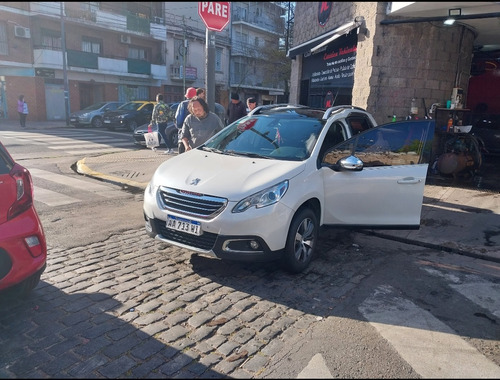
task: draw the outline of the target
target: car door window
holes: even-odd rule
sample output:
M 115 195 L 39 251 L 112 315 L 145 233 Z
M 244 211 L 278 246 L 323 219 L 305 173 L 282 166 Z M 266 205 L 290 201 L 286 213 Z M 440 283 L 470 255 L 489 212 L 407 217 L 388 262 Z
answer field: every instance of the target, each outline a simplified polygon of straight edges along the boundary
M 429 136 L 429 123 L 424 121 L 409 121 L 407 122 L 393 123 L 373 128 L 361 133 L 329 150 L 326 154 L 322 162 L 330 165 L 334 164 L 340 159 L 349 155 L 354 155 L 363 161 L 364 167 L 388 166 L 397 165 L 411 165 L 424 163 L 428 163 L 430 159 L 431 144 L 433 136 Z
M 352 135 L 355 135 L 374 127 L 372 123 L 364 116 L 361 116 L 356 115 L 352 116 L 347 116 L 346 121 L 352 133 Z
M 327 151 L 336 145 L 346 140 L 345 131 L 341 122 L 337 121 L 332 124 L 329 129 L 321 146 L 319 155 L 319 159 L 322 160 L 325 153 Z

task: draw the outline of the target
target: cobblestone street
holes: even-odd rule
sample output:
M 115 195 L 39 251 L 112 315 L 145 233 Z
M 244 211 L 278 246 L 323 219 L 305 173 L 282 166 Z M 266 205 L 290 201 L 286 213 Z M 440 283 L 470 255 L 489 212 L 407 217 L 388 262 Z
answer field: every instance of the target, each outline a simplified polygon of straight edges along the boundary
M 0 324 L 0 378 L 67 377 L 92 378 L 144 378 L 167 377 L 194 378 L 219 377 L 259 378 L 271 357 L 285 345 L 288 337 L 297 337 L 332 313 L 343 297 L 364 277 L 369 256 L 363 254 L 350 242 L 335 241 L 335 255 L 329 255 L 334 239 L 321 239 L 320 256 L 304 274 L 293 276 L 284 272 L 275 264 L 254 264 L 230 263 L 195 255 L 190 252 L 152 240 L 141 229 L 113 236 L 106 241 L 64 251 L 49 249 L 49 262 L 40 284 L 30 299 L 22 301 L 0 298 L 1 315 Z M 342 273 L 334 261 L 341 261 L 343 257 L 349 257 L 348 262 L 342 264 Z

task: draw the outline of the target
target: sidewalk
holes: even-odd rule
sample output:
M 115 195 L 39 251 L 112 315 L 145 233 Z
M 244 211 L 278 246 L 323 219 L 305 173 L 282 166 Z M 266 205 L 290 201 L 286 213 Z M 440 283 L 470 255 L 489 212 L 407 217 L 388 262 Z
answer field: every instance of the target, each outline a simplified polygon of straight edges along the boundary
M 460 254 L 500 262 L 500 193 L 477 190 L 471 190 L 453 187 L 426 185 L 424 192 L 424 202 L 421 215 L 421 226 L 419 230 L 413 231 L 388 230 L 366 231 L 366 233 L 402 242 Z M 177 154 L 164 154 L 165 148 L 160 148 L 155 151 L 145 148 L 133 151 L 83 158 L 79 161 L 77 166 L 80 173 L 123 185 L 140 191 L 144 190 L 157 167 L 163 162 Z

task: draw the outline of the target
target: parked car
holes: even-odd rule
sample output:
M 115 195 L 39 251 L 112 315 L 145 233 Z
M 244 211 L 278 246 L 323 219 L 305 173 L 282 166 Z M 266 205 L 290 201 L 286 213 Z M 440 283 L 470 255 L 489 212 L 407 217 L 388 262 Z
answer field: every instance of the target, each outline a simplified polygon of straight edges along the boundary
M 0 143 L 0 270 L 0 292 L 4 293 L 8 289 L 26 297 L 37 285 L 46 267 L 47 253 L 46 241 L 43 228 L 34 206 L 33 195 L 33 185 L 30 173 L 26 168 L 15 162 L 1 142 Z
M 167 124 L 166 135 L 168 139 L 167 148 L 176 148 L 178 145 L 178 130 L 173 121 Z M 148 128 L 149 122 L 140 126 L 135 129 L 133 134 L 134 142 L 137 145 L 144 146 L 145 148 L 146 144 L 144 134 L 149 132 Z M 223 106 L 218 103 L 215 103 L 216 114 L 224 121 L 224 116 L 225 110 Z M 169 104 L 175 114 L 177 108 L 180 103 L 173 103 Z M 162 139 L 161 135 L 159 135 L 160 145 L 166 145 Z M 152 126 L 151 132 L 158 132 L 157 128 L 156 126 Z
M 321 225 L 344 228 L 379 229 L 418 229 L 428 164 L 434 135 L 434 120 L 417 120 L 396 122 L 378 126 L 372 116 L 364 110 L 352 106 L 334 107 L 324 110 L 301 106 L 281 105 L 264 107 L 229 125 L 199 147 L 165 161 L 156 170 L 144 193 L 143 208 L 146 232 L 152 237 L 170 244 L 227 260 L 256 261 L 279 260 L 288 271 L 296 274 L 306 269 L 314 256 Z
M 133 132 L 137 127 L 139 125 L 150 122 L 154 105 L 157 103 L 154 101 L 131 101 L 124 104 L 114 111 L 109 111 L 103 114 L 103 123 L 108 130 L 125 129 Z
M 123 102 L 100 102 L 91 105 L 79 111 L 74 112 L 70 116 L 70 123 L 76 127 L 87 127 L 91 126 L 95 128 L 101 128 L 103 124 L 102 117 L 105 112 L 115 110 L 119 107 L 125 103 Z

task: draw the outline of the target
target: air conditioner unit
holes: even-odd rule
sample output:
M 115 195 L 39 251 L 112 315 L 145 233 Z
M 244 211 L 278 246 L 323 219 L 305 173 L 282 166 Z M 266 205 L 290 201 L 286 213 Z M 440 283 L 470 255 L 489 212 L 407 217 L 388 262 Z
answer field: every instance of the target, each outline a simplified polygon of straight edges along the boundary
M 30 30 L 31 29 L 16 25 L 15 26 L 15 36 L 17 37 L 26 38 L 30 38 Z
M 131 42 L 131 37 L 128 35 L 121 35 L 120 42 L 126 44 L 130 44 Z

